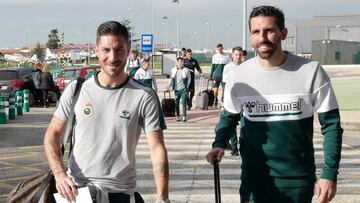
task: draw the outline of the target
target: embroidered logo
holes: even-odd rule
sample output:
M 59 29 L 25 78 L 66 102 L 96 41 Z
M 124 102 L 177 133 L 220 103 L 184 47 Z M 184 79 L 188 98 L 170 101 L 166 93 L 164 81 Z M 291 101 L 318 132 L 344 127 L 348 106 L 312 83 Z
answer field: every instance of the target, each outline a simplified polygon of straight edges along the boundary
M 245 107 L 247 108 L 249 113 L 251 113 L 253 108 L 255 107 L 255 102 L 243 102 L 245 103 Z
M 85 118 L 86 116 L 87 118 L 92 116 L 93 112 L 93 109 L 92 104 L 89 103 L 84 105 L 86 106 L 84 107 L 82 112 Z
M 120 115 L 119 117 L 124 119 L 128 119 L 129 121 L 130 117 L 130 112 L 126 110 L 123 110 Z

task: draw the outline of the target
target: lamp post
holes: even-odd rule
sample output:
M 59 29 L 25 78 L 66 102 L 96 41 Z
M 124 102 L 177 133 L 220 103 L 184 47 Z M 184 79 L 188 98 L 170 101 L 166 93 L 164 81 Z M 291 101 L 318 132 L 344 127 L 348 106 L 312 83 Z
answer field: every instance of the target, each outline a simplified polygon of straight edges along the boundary
M 176 44 L 177 48 L 177 56 L 181 55 L 180 54 L 179 41 L 179 28 L 180 30 L 179 25 L 179 0 L 172 0 L 172 2 L 177 4 L 177 38 L 176 36 L 177 40 L 176 39 L 177 46 Z
M 167 23 L 168 18 L 165 16 L 163 18 L 165 26 L 165 49 L 167 49 L 168 39 L 168 32 L 167 34 L 168 30 Z
M 206 48 L 209 49 L 210 47 L 209 48 L 210 34 L 210 26 L 209 22 L 204 23 L 207 25 L 207 35 L 206 44 Z
M 227 48 L 230 49 L 231 49 L 230 46 L 230 30 L 231 24 L 229 23 L 226 24 L 227 28 Z
M 242 47 L 245 51 L 247 47 L 246 45 L 247 45 L 246 41 L 247 31 L 247 0 L 243 0 L 243 47 Z
M 86 64 L 90 65 L 90 54 L 91 56 L 90 49 L 90 25 L 91 19 L 90 18 L 86 19 L 88 20 L 88 45 L 87 43 L 88 47 L 87 45 L 88 51 L 88 63 Z

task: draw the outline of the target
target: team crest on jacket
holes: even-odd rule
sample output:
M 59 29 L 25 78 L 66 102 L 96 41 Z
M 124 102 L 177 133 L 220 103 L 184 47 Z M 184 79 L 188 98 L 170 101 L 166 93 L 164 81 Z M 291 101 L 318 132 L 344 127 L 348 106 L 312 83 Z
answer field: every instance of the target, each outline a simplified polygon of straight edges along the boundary
M 86 104 L 85 105 L 82 112 L 85 118 L 86 117 L 91 117 L 93 113 L 93 108 L 92 104 L 88 103 Z

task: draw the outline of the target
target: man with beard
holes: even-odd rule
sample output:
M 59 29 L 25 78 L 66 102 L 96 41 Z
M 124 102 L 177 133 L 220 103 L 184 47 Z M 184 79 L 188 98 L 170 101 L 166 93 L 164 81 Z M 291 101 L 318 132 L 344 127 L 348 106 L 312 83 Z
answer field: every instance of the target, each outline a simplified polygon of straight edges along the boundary
M 220 161 L 224 154 L 224 149 L 229 138 L 232 134 L 241 115 L 241 128 L 240 151 L 242 159 L 242 167 L 240 194 L 241 202 L 255 202 L 310 203 L 315 191 L 315 197 L 322 203 L 331 201 L 336 194 L 336 183 L 341 153 L 342 134 L 343 130 L 340 125 L 339 107 L 329 78 L 319 63 L 302 58 L 282 50 L 281 41 L 286 38 L 287 30 L 284 26 L 284 15 L 282 11 L 272 6 L 260 6 L 253 9 L 250 15 L 249 22 L 250 40 L 258 56 L 241 64 L 228 78 L 224 96 L 224 111 L 221 116 L 220 121 L 216 126 L 216 135 L 212 150 L 207 155 L 207 161 L 213 164 L 216 159 Z M 324 161 L 321 175 L 318 181 L 315 174 L 314 148 L 313 141 L 313 126 L 314 112 L 316 112 L 321 125 L 321 132 L 324 136 Z
M 74 142 L 72 152 L 69 158 L 67 172 L 64 166 L 60 150 L 60 138 L 70 114 L 72 101 L 76 85 L 76 81 L 70 83 L 63 93 L 58 107 L 45 134 L 44 143 L 46 155 L 51 169 L 55 177 L 57 191 L 69 201 L 74 201 L 77 193 L 77 187 L 89 187 L 92 198 L 98 203 L 113 203 L 121 202 L 127 203 L 142 202 L 136 190 L 136 178 L 135 155 L 136 147 L 142 130 L 145 131 L 150 151 L 157 194 L 157 202 L 168 202 L 168 185 L 169 171 L 168 160 L 162 132 L 166 127 L 158 98 L 153 90 L 140 84 L 124 72 L 127 57 L 130 51 L 129 32 L 125 26 L 115 21 L 109 21 L 100 25 L 97 30 L 97 36 L 96 53 L 99 59 L 101 70 L 83 83 L 75 109 L 76 124 L 73 131 Z

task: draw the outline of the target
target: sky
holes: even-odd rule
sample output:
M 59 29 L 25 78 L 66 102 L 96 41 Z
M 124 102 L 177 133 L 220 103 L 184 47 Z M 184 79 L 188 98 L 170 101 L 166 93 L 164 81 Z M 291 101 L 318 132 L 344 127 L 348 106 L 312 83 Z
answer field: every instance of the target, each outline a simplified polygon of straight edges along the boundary
M 140 38 L 141 33 L 151 33 L 153 28 L 155 43 L 166 43 L 166 27 L 163 17 L 167 17 L 167 42 L 176 44 L 177 4 L 169 0 L 40 0 L 0 0 L 0 48 L 18 48 L 38 43 L 46 43 L 51 29 L 57 29 L 64 34 L 64 43 L 95 43 L 96 35 L 96 29 L 100 23 L 110 20 L 120 21 L 129 18 L 135 28 L 135 38 Z M 179 8 L 180 46 L 194 49 L 203 48 L 213 48 L 218 43 L 223 43 L 225 47 L 242 46 L 243 24 L 243 0 L 179 0 Z M 281 0 L 247 0 L 248 15 L 253 7 L 261 5 L 270 5 L 278 7 L 283 10 L 286 18 L 297 19 L 310 18 L 317 16 L 360 15 L 360 0 L 303 0 L 299 1 Z

